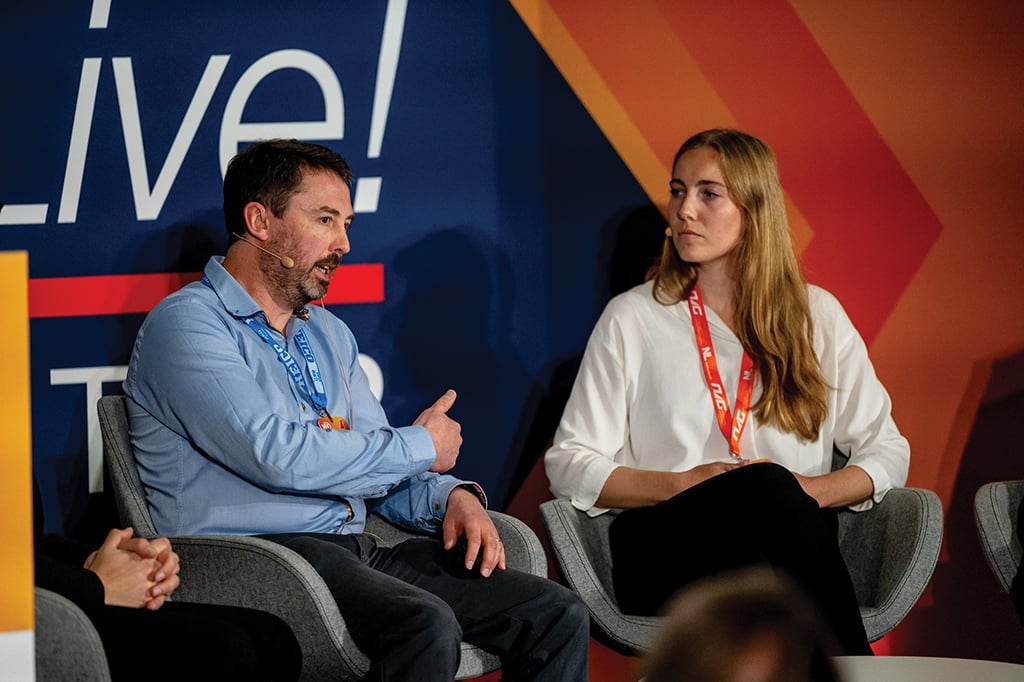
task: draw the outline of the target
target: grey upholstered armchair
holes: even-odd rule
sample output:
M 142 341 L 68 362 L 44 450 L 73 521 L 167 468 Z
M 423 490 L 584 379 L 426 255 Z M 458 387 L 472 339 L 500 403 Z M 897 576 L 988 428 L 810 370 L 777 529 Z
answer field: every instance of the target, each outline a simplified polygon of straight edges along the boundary
M 931 491 L 912 488 L 890 490 L 881 504 L 866 512 L 841 511 L 839 515 L 839 541 L 856 590 L 869 641 L 876 641 L 894 628 L 909 611 L 924 590 L 937 562 L 943 527 L 943 512 L 937 495 Z M 613 595 L 608 530 L 616 512 L 611 512 L 592 518 L 572 506 L 569 500 L 551 500 L 541 504 L 541 514 L 560 573 L 568 585 L 578 593 L 589 608 L 597 637 L 613 649 L 629 655 L 640 655 L 650 647 L 662 626 L 660 618 L 628 615 L 620 612 Z
M 1009 592 L 1014 579 L 1021 564 L 1024 553 L 1018 532 L 1018 512 L 1024 498 L 1024 480 L 990 482 L 981 486 L 975 496 L 975 517 L 980 543 L 990 566 L 1003 589 Z
M 303 654 L 303 679 L 326 680 L 362 679 L 369 667 L 369 661 L 353 642 L 333 598 L 323 580 L 300 555 L 281 545 L 252 536 L 218 536 L 171 537 L 183 567 L 183 580 L 174 597 L 188 601 L 246 606 L 275 613 L 288 623 L 298 638 Z M 150 538 L 156 535 L 131 447 L 124 395 L 100 397 L 98 408 L 106 465 L 121 523 L 132 527 L 140 534 Z M 546 577 L 547 563 L 540 541 L 530 528 L 519 520 L 498 512 L 489 512 L 505 544 L 507 567 Z M 480 676 L 500 668 L 499 658 L 463 642 L 458 680 Z M 366 528 L 390 544 L 413 535 L 372 514 Z
M 35 629 L 34 637 L 35 657 L 35 676 L 37 680 L 52 682 L 70 681 L 83 682 L 109 682 L 111 677 L 102 642 L 93 624 L 78 606 L 60 594 L 36 586 L 34 595 Z

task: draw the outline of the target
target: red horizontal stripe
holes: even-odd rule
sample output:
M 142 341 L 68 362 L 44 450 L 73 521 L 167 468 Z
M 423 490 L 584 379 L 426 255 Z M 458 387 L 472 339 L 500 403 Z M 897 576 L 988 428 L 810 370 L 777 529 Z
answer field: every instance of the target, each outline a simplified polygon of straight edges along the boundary
M 202 274 L 198 272 L 184 273 L 165 273 L 138 275 L 117 275 L 82 277 L 38 278 L 29 280 L 29 318 L 44 318 L 123 314 L 148 312 L 163 298 L 190 282 L 198 280 Z M 325 299 L 325 304 L 376 303 L 384 301 L 384 269 L 381 263 L 341 265 L 335 273 L 331 288 Z
M 328 293 L 324 298 L 324 303 L 328 305 L 358 303 L 381 303 L 385 300 L 384 283 L 384 265 L 380 263 L 341 265 L 335 272 Z

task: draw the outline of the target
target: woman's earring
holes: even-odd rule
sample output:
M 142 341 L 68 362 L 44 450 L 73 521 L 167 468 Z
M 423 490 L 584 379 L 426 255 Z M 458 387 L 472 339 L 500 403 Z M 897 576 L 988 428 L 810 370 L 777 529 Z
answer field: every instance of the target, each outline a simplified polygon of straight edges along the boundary
M 671 227 L 666 227 L 665 232 L 665 236 L 667 237 L 671 237 L 673 232 Z

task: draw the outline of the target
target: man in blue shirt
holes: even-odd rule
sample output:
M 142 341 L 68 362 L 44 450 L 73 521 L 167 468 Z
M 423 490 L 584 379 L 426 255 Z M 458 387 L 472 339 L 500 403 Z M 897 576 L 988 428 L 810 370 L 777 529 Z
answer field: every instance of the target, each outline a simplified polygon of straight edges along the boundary
M 588 617 L 578 598 L 555 582 L 505 569 L 504 551 L 479 486 L 444 474 L 456 464 L 461 443 L 460 426 L 446 414 L 457 396 L 449 390 L 407 427 L 391 427 L 358 362 L 358 347 L 348 326 L 321 306 L 308 309 L 307 304 L 323 297 L 342 258 L 350 249 L 347 232 L 353 218 L 350 191 L 352 175 L 344 160 L 328 148 L 296 141 L 274 140 L 254 145 L 231 160 L 224 181 L 224 211 L 229 240 L 227 256 L 211 258 L 201 279 L 159 302 L 139 330 L 125 382 L 133 444 L 156 527 L 161 534 L 245 534 L 266 536 L 302 554 L 325 579 L 357 644 L 372 659 L 371 679 L 453 680 L 462 640 L 501 655 L 506 679 L 566 680 L 587 678 Z M 441 541 L 426 537 L 383 548 L 363 529 L 368 509 L 404 527 L 441 532 Z

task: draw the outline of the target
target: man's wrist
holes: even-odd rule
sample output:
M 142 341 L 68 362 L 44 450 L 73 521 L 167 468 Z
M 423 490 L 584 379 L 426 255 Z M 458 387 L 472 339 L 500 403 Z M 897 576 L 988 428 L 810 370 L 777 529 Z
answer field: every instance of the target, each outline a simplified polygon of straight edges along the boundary
M 453 487 L 449 495 L 456 490 L 465 490 L 473 494 L 480 503 L 486 510 L 487 506 L 487 499 L 481 487 L 474 483 L 463 483 Z

